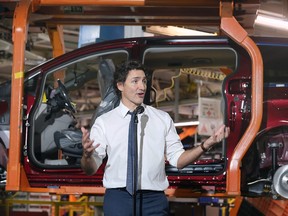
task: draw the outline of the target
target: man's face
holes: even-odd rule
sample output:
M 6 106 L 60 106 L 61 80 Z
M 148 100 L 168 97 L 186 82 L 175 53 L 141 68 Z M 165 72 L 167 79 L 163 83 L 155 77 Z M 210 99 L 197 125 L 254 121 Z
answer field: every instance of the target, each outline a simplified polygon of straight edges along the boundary
M 131 70 L 129 72 L 125 82 L 124 83 L 120 82 L 117 85 L 118 89 L 121 91 L 122 99 L 123 104 L 129 108 L 129 110 L 133 110 L 143 102 L 147 86 L 147 82 L 145 74 L 143 70 Z

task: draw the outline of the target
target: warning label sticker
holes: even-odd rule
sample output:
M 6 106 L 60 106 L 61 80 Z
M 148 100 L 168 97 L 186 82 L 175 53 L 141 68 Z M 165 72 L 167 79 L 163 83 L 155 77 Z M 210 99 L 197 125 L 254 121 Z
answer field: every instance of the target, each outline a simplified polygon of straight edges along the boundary
M 222 124 L 223 124 L 223 115 L 221 111 L 221 99 L 209 98 L 205 98 L 201 97 L 200 99 L 199 97 L 199 121 L 198 132 L 200 135 L 211 136 L 218 127 Z

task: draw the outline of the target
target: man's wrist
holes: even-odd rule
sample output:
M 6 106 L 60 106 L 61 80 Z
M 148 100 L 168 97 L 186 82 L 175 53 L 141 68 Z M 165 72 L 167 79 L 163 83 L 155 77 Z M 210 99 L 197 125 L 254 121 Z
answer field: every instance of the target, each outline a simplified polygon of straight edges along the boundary
M 204 141 L 202 142 L 201 142 L 200 146 L 203 152 L 208 152 L 210 148 L 206 148 L 204 145 L 205 141 Z
M 92 157 L 92 153 L 85 150 L 83 150 L 82 158 L 89 159 Z

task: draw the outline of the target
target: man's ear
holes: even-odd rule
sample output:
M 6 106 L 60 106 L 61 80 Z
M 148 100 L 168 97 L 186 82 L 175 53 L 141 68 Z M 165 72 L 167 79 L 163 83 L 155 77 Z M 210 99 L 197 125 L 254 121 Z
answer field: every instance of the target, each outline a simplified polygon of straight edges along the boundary
M 122 82 L 118 82 L 117 85 L 118 90 L 122 92 L 124 87 Z

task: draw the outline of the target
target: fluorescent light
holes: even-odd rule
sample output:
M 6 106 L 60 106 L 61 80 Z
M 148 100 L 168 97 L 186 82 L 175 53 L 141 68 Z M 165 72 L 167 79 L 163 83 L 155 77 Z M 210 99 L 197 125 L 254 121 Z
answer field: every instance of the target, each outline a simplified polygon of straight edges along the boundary
M 174 36 L 206 36 L 211 35 L 215 36 L 218 34 L 214 33 L 210 33 L 194 30 L 180 27 L 174 26 L 148 26 L 150 27 L 146 27 L 146 31 L 150 33 L 163 35 Z
M 265 10 L 258 9 L 257 11 L 257 15 L 261 15 L 260 14 L 265 16 L 281 18 L 285 18 L 285 16 L 277 10 L 275 10 L 279 12 L 276 12 Z
M 199 121 L 190 121 L 188 122 L 182 122 L 174 123 L 175 127 L 179 127 L 190 126 L 198 126 L 199 125 Z
M 260 14 L 258 14 L 255 20 L 255 25 L 267 27 L 277 29 L 288 30 L 288 21 L 286 20 L 281 19 L 274 17 L 264 15 Z

